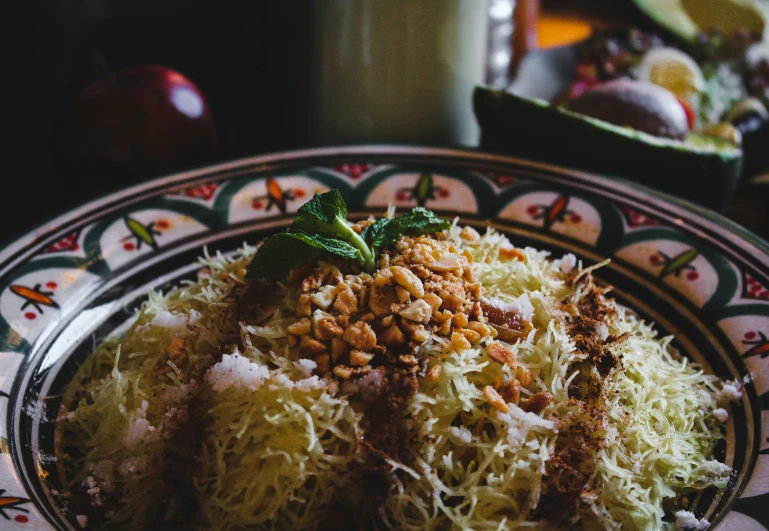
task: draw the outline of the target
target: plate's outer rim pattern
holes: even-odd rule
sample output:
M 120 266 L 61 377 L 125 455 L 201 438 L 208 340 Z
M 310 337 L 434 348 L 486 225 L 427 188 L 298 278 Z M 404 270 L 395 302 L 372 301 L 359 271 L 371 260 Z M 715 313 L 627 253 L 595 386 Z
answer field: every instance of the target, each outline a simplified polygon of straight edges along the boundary
M 127 188 L 87 203 L 34 230 L 0 251 L 0 344 L 0 528 L 50 529 L 30 499 L 35 499 L 27 472 L 19 476 L 15 426 L 23 410 L 17 391 L 40 357 L 34 347 L 45 340 L 56 323 L 49 312 L 59 309 L 66 320 L 72 317 L 64 305 L 87 299 L 90 292 L 73 288 L 87 286 L 91 292 L 140 261 L 180 246 L 190 247 L 225 230 L 243 231 L 284 219 L 303 201 L 298 194 L 314 186 L 341 188 L 354 208 L 377 211 L 393 201 L 403 207 L 426 203 L 438 211 L 464 213 L 471 219 L 493 219 L 588 254 L 614 257 L 619 267 L 631 268 L 635 276 L 670 292 L 679 305 L 712 325 L 712 337 L 721 344 L 727 365 L 749 369 L 755 377 L 745 410 L 734 414 L 745 418 L 747 434 L 756 426 L 753 447 L 744 449 L 750 465 L 757 462 L 756 477 L 740 484 L 745 493 L 719 523 L 726 529 L 738 526 L 748 530 L 769 528 L 764 509 L 769 500 L 769 429 L 751 416 L 763 407 L 764 423 L 769 417 L 769 370 L 762 354 L 769 347 L 769 244 L 722 217 L 692 204 L 636 184 L 509 157 L 466 150 L 386 145 L 364 145 L 310 149 L 251 157 L 175 174 Z M 277 204 L 253 191 L 265 189 L 271 177 L 296 192 L 295 205 Z M 418 198 L 414 181 L 428 175 L 430 195 Z M 7 324 L 9 311 L 13 316 L 14 331 Z M 274 205 L 279 212 L 267 212 Z

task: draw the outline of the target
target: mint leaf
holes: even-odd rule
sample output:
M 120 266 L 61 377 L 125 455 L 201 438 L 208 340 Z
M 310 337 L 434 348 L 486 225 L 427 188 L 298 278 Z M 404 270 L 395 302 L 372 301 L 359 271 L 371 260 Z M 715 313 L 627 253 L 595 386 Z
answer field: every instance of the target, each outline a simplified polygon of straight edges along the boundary
M 285 274 L 292 269 L 306 263 L 314 261 L 324 254 L 329 254 L 346 259 L 360 259 L 359 250 L 344 241 L 296 232 L 285 232 L 268 237 L 260 248 L 250 264 L 247 278 L 268 277 L 276 277 Z
M 375 268 L 375 255 L 362 238 L 351 229 L 346 220 L 347 212 L 347 207 L 341 194 L 338 190 L 332 190 L 323 194 L 315 194 L 313 198 L 298 209 L 296 217 L 292 225 L 292 229 L 310 234 L 315 234 L 348 242 L 360 252 L 360 259 L 367 271 L 373 272 Z
M 385 226 L 392 220 L 390 219 L 383 218 L 377 220 L 362 231 L 361 236 L 368 246 L 372 248 L 374 247 L 373 242 L 380 238 Z
M 367 228 L 362 235 L 370 247 L 375 250 L 390 246 L 401 236 L 405 234 L 424 234 L 436 232 L 447 229 L 452 225 L 449 221 L 438 217 L 431 211 L 417 206 L 412 211 L 388 220 L 379 220 Z
M 337 190 L 332 190 L 323 194 L 315 194 L 312 199 L 299 208 L 295 219 L 292 225 L 292 229 L 311 234 L 318 234 L 330 237 L 338 237 L 340 233 L 339 223 L 346 225 L 347 208 L 341 193 Z

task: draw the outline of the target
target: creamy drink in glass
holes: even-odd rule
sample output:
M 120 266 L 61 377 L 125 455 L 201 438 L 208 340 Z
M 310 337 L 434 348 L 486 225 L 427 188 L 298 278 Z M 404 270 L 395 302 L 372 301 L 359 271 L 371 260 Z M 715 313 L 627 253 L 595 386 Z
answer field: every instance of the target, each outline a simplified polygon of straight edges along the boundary
M 471 102 L 473 87 L 485 81 L 489 21 L 488 0 L 313 0 L 313 34 L 312 117 L 312 137 L 317 144 L 369 141 L 386 141 L 477 146 L 479 131 L 473 114 Z

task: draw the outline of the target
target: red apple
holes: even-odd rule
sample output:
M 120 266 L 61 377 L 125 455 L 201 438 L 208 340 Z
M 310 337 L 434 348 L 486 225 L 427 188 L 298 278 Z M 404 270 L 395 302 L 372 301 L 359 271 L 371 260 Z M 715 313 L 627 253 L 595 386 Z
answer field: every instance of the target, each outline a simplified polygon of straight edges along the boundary
M 101 159 L 132 174 L 139 175 L 168 171 L 203 161 L 218 153 L 218 143 L 215 122 L 205 98 L 195 84 L 178 72 L 156 65 L 144 65 L 119 70 L 112 75 L 100 78 L 91 83 L 78 94 L 66 112 L 62 124 L 62 143 L 71 158 L 78 159 Z

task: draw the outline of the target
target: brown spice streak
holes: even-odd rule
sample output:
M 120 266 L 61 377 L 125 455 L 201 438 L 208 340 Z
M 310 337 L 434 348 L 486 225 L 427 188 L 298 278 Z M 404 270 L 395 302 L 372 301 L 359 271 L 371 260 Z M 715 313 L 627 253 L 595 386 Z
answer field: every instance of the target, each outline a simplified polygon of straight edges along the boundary
M 576 305 L 570 298 L 561 302 L 566 315 L 567 329 L 578 352 L 586 355 L 586 360 L 573 365 L 579 372 L 569 388 L 570 405 L 579 408 L 579 412 L 570 423 L 565 422 L 555 442 L 554 452 L 546 467 L 542 494 L 537 510 L 538 516 L 560 525 L 575 516 L 591 517 L 588 505 L 582 502 L 581 495 L 595 490 L 590 478 L 595 469 L 597 455 L 604 443 L 602 424 L 605 418 L 605 381 L 614 371 L 622 369 L 622 360 L 607 348 L 610 343 L 620 339 L 609 337 L 605 342 L 598 335 L 596 326 L 616 317 L 612 308 L 607 303 L 603 295 L 609 290 L 595 285 L 591 276 L 581 278 L 582 296 Z

